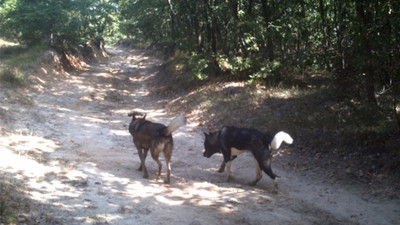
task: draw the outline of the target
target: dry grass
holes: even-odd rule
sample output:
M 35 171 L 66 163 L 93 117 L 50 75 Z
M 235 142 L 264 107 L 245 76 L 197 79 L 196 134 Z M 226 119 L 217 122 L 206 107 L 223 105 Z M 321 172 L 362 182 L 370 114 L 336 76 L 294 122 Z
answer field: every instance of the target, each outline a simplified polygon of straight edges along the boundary
M 0 48 L 0 58 L 2 65 L 6 67 L 11 69 L 25 72 L 26 71 L 35 69 L 35 66 L 37 66 L 37 61 L 43 53 L 46 48 L 47 47 L 39 45 L 32 47 L 28 48 L 21 46 L 14 46 L 4 47 Z
M 22 86 L 25 82 L 24 76 L 19 72 L 15 70 L 7 69 L 1 69 L 0 67 L 0 82 L 16 87 L 17 86 Z
M 19 185 L 15 185 L 15 181 L 11 182 L 3 177 L 0 180 L 0 224 L 19 224 L 27 221 L 24 217 L 24 213 L 30 211 L 30 205 L 24 193 L 20 191 Z
M 38 62 L 38 58 L 42 55 L 45 48 L 44 46 L 36 46 L 29 48 L 24 47 L 17 44 L 4 41 L 0 39 L 0 82 L 15 87 L 26 85 L 28 83 L 27 78 L 27 74 L 36 69 Z
M 3 47 L 17 46 L 19 44 L 17 43 L 16 43 L 8 41 L 5 40 L 0 38 L 0 48 Z

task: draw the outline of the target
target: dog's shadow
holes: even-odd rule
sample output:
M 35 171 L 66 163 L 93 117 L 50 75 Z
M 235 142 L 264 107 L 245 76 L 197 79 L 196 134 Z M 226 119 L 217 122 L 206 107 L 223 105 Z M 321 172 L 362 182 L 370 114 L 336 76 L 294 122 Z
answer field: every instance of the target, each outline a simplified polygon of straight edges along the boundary
M 283 190 L 280 186 L 279 181 L 275 185 L 274 181 L 266 177 L 262 179 L 266 179 L 259 182 L 254 186 L 249 185 L 250 181 L 248 177 L 234 176 L 229 180 L 231 181 L 227 181 L 226 174 L 222 173 L 218 173 L 216 169 L 215 171 L 216 175 L 215 175 L 211 178 L 209 178 L 208 182 L 223 188 L 237 188 L 242 189 L 248 191 L 252 190 L 257 191 L 266 192 L 270 194 L 277 195 L 279 195 Z

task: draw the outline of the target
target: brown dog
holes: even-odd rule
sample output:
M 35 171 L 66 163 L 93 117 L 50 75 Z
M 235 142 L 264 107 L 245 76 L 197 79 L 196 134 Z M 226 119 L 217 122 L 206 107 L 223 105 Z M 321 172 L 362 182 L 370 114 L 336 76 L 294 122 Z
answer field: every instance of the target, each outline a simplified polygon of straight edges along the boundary
M 162 165 L 159 159 L 159 155 L 162 151 L 166 162 L 167 170 L 167 178 L 165 179 L 165 183 L 170 183 L 170 174 L 171 172 L 170 161 L 172 154 L 173 146 L 173 142 L 172 133 L 182 126 L 186 124 L 186 120 L 185 116 L 181 115 L 172 120 L 168 126 L 158 123 L 154 123 L 146 120 L 146 116 L 141 113 L 137 112 L 132 112 L 127 115 L 132 117 L 132 120 L 129 126 L 129 131 L 132 135 L 134 144 L 138 151 L 141 163 L 139 169 L 144 171 L 143 178 L 148 178 L 148 174 L 147 169 L 145 165 L 145 161 L 149 148 L 151 153 L 152 158 L 157 162 L 158 166 L 158 170 L 157 179 L 159 179 L 161 172 Z M 141 118 L 136 118 L 137 115 L 144 117 Z

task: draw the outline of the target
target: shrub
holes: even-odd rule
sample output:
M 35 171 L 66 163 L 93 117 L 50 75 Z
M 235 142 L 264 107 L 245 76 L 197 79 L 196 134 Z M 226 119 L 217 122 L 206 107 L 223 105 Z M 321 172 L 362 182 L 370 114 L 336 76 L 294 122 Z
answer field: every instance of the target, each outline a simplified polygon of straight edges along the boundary
M 24 76 L 18 72 L 10 69 L 3 69 L 5 70 L 0 70 L 0 82 L 9 84 L 13 86 L 22 86 L 24 83 Z
M 209 63 L 207 59 L 208 58 L 205 58 L 203 54 L 192 53 L 192 55 L 186 60 L 185 65 L 186 70 L 189 71 L 190 75 L 190 79 L 193 79 L 204 80 L 208 78 L 208 75 L 203 71 L 209 67 Z

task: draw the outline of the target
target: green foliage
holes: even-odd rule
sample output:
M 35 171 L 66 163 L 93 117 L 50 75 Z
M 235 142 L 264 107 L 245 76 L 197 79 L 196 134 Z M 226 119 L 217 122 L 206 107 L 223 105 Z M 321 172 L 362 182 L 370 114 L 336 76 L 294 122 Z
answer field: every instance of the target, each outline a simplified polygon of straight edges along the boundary
M 16 40 L 20 42 L 31 46 L 40 43 L 48 43 L 57 47 L 62 48 L 83 43 L 87 40 L 103 36 L 105 33 L 111 31 L 107 28 L 113 21 L 113 14 L 116 9 L 113 4 L 107 1 L 95 0 L 84 0 L 82 1 L 68 0 L 61 1 L 57 0 L 33 1 L 29 0 L 5 0 L 0 9 L 0 28 L 2 31 L 1 35 L 9 39 Z
M 251 58 L 244 58 L 240 56 L 233 57 L 231 58 L 224 55 L 222 55 L 218 57 L 218 64 L 220 69 L 224 72 L 228 71 L 234 75 L 235 75 L 240 78 L 243 78 L 243 74 L 247 75 L 247 71 L 253 67 L 253 62 Z
M 135 40 L 135 46 L 145 46 L 151 43 L 160 46 L 165 46 L 165 52 L 170 54 L 178 50 L 190 56 L 185 64 L 191 79 L 205 79 L 211 73 L 234 76 L 240 79 L 269 83 L 272 77 L 277 80 L 284 75 L 283 71 L 298 71 L 302 73 L 310 69 L 328 70 L 336 79 L 341 93 L 364 98 L 399 118 L 400 68 L 400 22 L 400 3 L 396 1 L 372 0 L 358 1 L 332 0 L 316 1 L 306 0 L 302 1 L 256 0 L 243 1 L 233 0 L 226 1 L 216 0 L 199 1 L 195 0 L 178 1 L 156 0 L 151 1 L 111 0 L 2 0 L 0 6 L 0 36 L 32 46 L 38 43 L 46 43 L 62 49 L 84 43 L 88 40 L 102 37 L 115 42 L 117 38 L 129 38 Z M 387 90 L 384 95 L 379 94 L 380 90 Z
M 166 33 L 169 29 L 166 24 L 168 19 L 167 8 L 167 1 L 162 0 L 144 1 L 130 1 L 127 0 L 123 1 L 119 1 L 118 9 L 120 10 L 119 18 L 120 20 L 119 26 L 120 32 L 124 34 L 130 38 L 135 38 L 141 40 L 147 40 L 149 39 L 155 42 L 165 41 L 167 37 Z
M 216 0 L 198 1 L 194 0 L 180 1 L 138 1 L 122 0 L 117 2 L 120 10 L 120 31 L 127 36 L 143 41 L 164 44 L 187 53 L 196 52 L 188 62 L 192 77 L 204 78 L 210 67 L 215 66 L 219 67 L 221 73 L 252 81 L 271 83 L 271 78 L 279 81 L 283 71 L 296 71 L 303 73 L 310 69 L 328 70 L 336 78 L 340 92 L 346 95 L 362 94 L 357 96 L 368 99 L 369 103 L 382 106 L 386 110 L 390 104 L 390 110 L 399 117 L 399 98 L 400 62 L 396 59 L 400 58 L 400 3 L 396 1 L 355 1 L 336 0 L 314 1 L 280 1 L 276 0 L 264 1 L 240 1 L 236 0 L 224 1 Z M 376 94 L 384 87 L 392 91 L 383 98 Z
M 275 75 L 279 75 L 279 71 L 281 67 L 281 63 L 278 61 L 273 61 L 271 62 L 267 62 L 262 65 L 258 71 L 254 73 L 249 76 L 251 82 L 252 81 L 257 82 L 264 81 L 269 77 Z
M 190 79 L 194 79 L 203 80 L 208 78 L 208 75 L 204 73 L 205 69 L 207 69 L 209 66 L 208 60 L 201 54 L 191 53 L 193 54 L 189 57 L 188 58 L 185 63 L 185 68 L 191 75 L 190 74 Z

